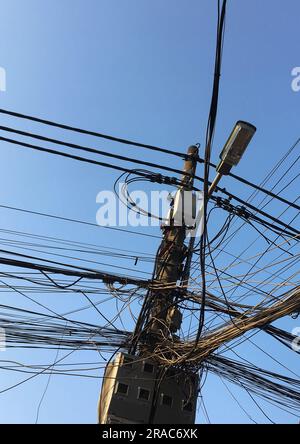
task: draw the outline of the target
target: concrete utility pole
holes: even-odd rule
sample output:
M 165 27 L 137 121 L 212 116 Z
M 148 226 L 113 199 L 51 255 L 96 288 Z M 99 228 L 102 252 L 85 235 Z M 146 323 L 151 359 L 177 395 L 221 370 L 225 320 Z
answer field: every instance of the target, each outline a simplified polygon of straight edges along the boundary
M 185 245 L 186 233 L 187 228 L 185 217 L 186 210 L 192 213 L 193 208 L 192 195 L 192 191 L 197 163 L 198 151 L 198 146 L 190 146 L 187 153 L 189 157 L 184 163 L 183 173 L 180 186 L 175 197 L 170 211 L 168 223 L 162 227 L 163 233 L 163 238 L 158 255 L 154 281 L 161 289 L 151 291 L 154 293 L 153 305 L 150 314 L 150 321 L 149 332 L 159 335 L 168 336 L 168 333 L 174 333 L 180 328 L 182 317 L 176 306 L 172 305 L 176 296 L 176 290 L 162 287 L 176 286 L 176 282 L 182 277 L 184 260 L 186 259 L 187 249 Z
M 192 193 L 198 155 L 198 146 L 191 146 L 188 150 L 187 157 L 185 161 L 180 185 L 171 205 L 167 223 L 162 226 L 163 238 L 157 255 L 154 272 L 153 288 L 149 289 L 135 329 L 134 336 L 144 344 L 135 355 L 137 345 L 130 350 L 131 354 L 119 353 L 114 361 L 107 366 L 104 378 L 101 395 L 99 401 L 99 423 L 142 423 L 146 424 L 175 423 L 189 424 L 194 423 L 199 380 L 196 375 L 163 368 L 157 364 L 151 356 L 151 352 L 159 342 L 166 338 L 170 339 L 181 326 L 182 316 L 176 305 L 176 299 L 179 295 L 176 286 L 178 280 L 189 275 L 190 260 L 187 259 L 188 249 L 185 245 L 187 229 L 192 227 L 187 224 L 187 219 L 191 220 L 195 219 L 195 197 Z M 187 218 L 186 209 L 189 214 Z

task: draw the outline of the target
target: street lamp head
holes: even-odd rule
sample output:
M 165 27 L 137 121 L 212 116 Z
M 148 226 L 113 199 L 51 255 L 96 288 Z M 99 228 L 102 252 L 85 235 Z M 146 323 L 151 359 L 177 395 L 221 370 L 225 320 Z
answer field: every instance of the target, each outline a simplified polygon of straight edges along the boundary
M 249 123 L 242 121 L 238 121 L 235 126 L 230 135 L 220 155 L 221 161 L 217 167 L 217 172 L 224 175 L 228 174 L 231 168 L 239 163 L 240 160 L 246 149 L 256 130 L 256 127 Z

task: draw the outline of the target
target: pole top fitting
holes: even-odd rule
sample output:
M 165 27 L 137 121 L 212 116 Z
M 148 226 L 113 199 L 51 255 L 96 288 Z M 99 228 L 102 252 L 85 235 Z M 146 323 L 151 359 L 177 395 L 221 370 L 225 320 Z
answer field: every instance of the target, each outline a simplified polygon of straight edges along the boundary
M 191 145 L 188 149 L 187 155 L 188 154 L 190 156 L 198 156 L 199 149 L 198 146 L 194 145 Z

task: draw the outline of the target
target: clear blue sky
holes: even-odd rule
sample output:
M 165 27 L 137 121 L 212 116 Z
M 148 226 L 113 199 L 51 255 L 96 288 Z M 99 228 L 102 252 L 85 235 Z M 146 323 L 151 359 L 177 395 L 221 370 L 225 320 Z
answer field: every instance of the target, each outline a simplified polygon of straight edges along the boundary
M 0 0 L 0 64 L 7 72 L 7 91 L 0 93 L 1 107 L 59 121 L 68 124 L 183 151 L 191 144 L 199 142 L 203 148 L 211 92 L 215 42 L 216 0 L 43 0 Z M 300 65 L 299 44 L 299 27 L 300 5 L 298 0 L 229 0 L 226 26 L 218 118 L 212 160 L 216 161 L 221 148 L 236 119 L 247 120 L 258 126 L 257 134 L 236 173 L 258 183 L 299 136 L 300 94 L 291 90 L 291 69 Z M 27 151 L 1 143 L 0 182 L 0 204 L 9 205 L 94 221 L 97 208 L 95 198 L 100 189 L 111 189 L 117 174 L 105 169 Z M 40 422 L 95 422 L 97 399 L 101 380 L 57 377 L 52 378 L 40 414 Z M 154 253 L 157 246 L 156 242 L 122 234 L 53 222 L 2 210 L 0 227 L 73 239 L 115 247 L 127 248 Z M 0 396 L 0 422 L 33 422 L 47 378 L 42 376 Z M 249 421 L 217 379 L 210 375 L 204 390 L 206 405 L 212 422 L 245 422 Z M 7 352 L 12 360 L 52 362 L 56 352 L 34 353 L 15 350 Z M 131 148 L 116 148 L 108 142 L 97 142 L 98 146 L 156 161 L 156 155 Z M 287 354 L 276 344 L 264 338 L 262 343 L 295 369 L 299 366 L 291 353 Z M 65 312 L 76 304 L 70 298 L 63 301 L 44 295 L 38 299 Z M 238 391 L 244 404 L 258 422 L 267 420 L 246 395 Z M 294 418 L 268 405 L 268 411 L 276 422 L 294 422 Z M 1 390 L 24 376 L 1 371 Z M 1 293 L 4 302 L 20 303 L 12 294 Z M 171 162 L 174 167 L 181 168 L 180 162 L 161 156 L 159 162 Z M 37 126 L 22 121 L 18 127 L 37 130 Z M 246 197 L 250 193 L 234 183 L 235 191 Z M 96 140 L 75 136 L 78 142 Z M 61 135 L 59 131 L 49 130 L 48 134 Z M 257 356 L 258 361 L 265 364 L 266 358 Z M 1 116 L 3 124 L 13 121 Z M 245 353 L 259 353 L 254 349 L 247 349 Z M 203 415 L 199 410 L 198 421 L 203 422 Z M 150 231 L 159 236 L 159 228 Z M 245 231 L 245 244 L 249 241 Z M 86 359 L 96 359 L 94 354 Z

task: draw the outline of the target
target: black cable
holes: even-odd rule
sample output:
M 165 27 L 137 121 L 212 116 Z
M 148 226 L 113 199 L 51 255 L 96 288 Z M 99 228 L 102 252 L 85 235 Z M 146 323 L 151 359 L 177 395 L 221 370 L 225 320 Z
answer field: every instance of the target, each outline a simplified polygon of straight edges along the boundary
M 157 151 L 163 152 L 167 154 L 177 156 L 183 159 L 187 159 L 189 155 L 182 153 L 178 153 L 172 150 L 167 149 L 155 146 L 132 141 L 103 134 L 73 127 L 31 116 L 26 115 L 19 113 L 6 110 L 0 108 L 0 113 L 10 115 L 16 117 L 30 120 L 48 125 L 78 132 L 85 134 L 107 139 L 110 140 L 135 146 L 146 148 Z M 296 209 L 300 210 L 299 206 L 291 204 L 288 200 L 278 195 L 235 174 L 229 172 L 229 176 L 239 181 L 240 182 L 266 194 L 284 203 L 292 206 Z M 28 136 L 38 138 L 42 140 L 54 141 L 56 139 L 44 138 L 41 136 L 16 130 L 2 126 L 1 129 L 14 132 Z M 93 150 L 96 153 L 109 156 L 109 153 Z M 204 163 L 204 159 L 198 157 L 198 162 Z M 209 165 L 215 168 L 215 164 L 210 162 Z M 59 141 L 54 142 L 67 145 L 68 143 L 63 143 Z M 300 138 L 299 138 L 295 144 L 299 144 Z M 76 146 L 73 144 L 68 144 L 69 146 L 73 145 L 74 149 Z
M 84 221 L 77 219 L 69 218 L 61 216 L 45 213 L 32 210 L 5 205 L 0 205 L 0 208 L 2 208 L 25 213 L 35 215 L 46 217 L 69 222 L 81 224 L 95 227 L 109 229 L 127 233 L 132 234 L 148 237 L 160 239 L 160 237 L 159 236 L 142 233 L 121 228 L 117 227 L 105 226 L 99 225 L 95 223 Z
M 206 278 L 205 261 L 206 253 L 207 231 L 207 210 L 208 198 L 209 176 L 209 170 L 212 144 L 215 128 L 216 119 L 217 115 L 221 66 L 225 21 L 227 0 L 223 0 L 221 11 L 220 14 L 220 2 L 218 2 L 218 12 L 217 35 L 214 75 L 213 89 L 206 134 L 206 145 L 204 163 L 204 176 L 203 199 L 203 233 L 200 242 L 200 263 L 202 282 L 202 302 L 199 320 L 199 325 L 195 341 L 195 347 L 196 347 L 201 335 L 204 324 L 206 289 Z
M 116 165 L 111 164 L 90 159 L 80 156 L 74 155 L 43 147 L 39 146 L 0 136 L 0 140 L 19 146 L 28 148 L 42 152 L 59 156 L 64 157 L 83 162 L 105 167 L 119 171 L 126 172 L 132 172 L 132 169 L 127 168 Z M 151 181 L 161 183 L 179 184 L 179 181 L 175 178 L 167 177 L 160 174 L 148 172 L 148 173 L 143 172 L 140 170 L 135 174 L 137 174 L 148 179 L 151 178 Z
M 108 135 L 93 131 L 78 128 L 39 118 L 7 110 L 3 109 L 0 109 L 0 113 L 8 115 L 19 118 L 25 119 L 36 122 L 59 128 L 68 130 L 79 133 L 93 136 L 125 144 L 148 149 L 164 153 L 169 155 L 173 155 L 185 159 L 189 157 L 186 154 L 177 152 L 167 149 L 147 144 L 131 141 L 129 140 Z
M 96 271 L 91 270 L 91 272 L 85 272 L 83 268 L 79 267 L 74 266 L 75 270 L 64 269 L 66 268 L 60 268 L 24 261 L 0 257 L 0 263 L 6 265 L 17 267 L 30 269 L 34 270 L 43 271 L 55 274 L 60 274 L 70 276 L 74 276 L 81 277 L 86 279 L 101 280 L 104 282 L 118 282 L 122 284 L 129 285 L 136 285 L 140 287 L 145 288 L 149 285 L 148 281 L 141 280 L 128 277 L 124 277 Z M 82 272 L 77 270 L 81 268 Z
M 0 137 L 1 140 L 17 145 L 47 153 L 73 159 L 74 160 L 80 161 L 117 170 L 123 172 L 132 173 L 133 170 L 126 168 L 90 159 L 61 152 L 55 150 L 49 149 L 8 138 Z M 230 199 L 234 199 L 243 205 L 271 220 L 293 231 L 298 235 L 300 231 L 288 225 L 265 212 L 248 203 L 224 189 L 217 187 L 217 190 L 227 195 Z M 148 172 L 144 170 L 134 170 L 135 172 L 139 176 L 143 177 L 152 182 L 162 183 L 179 186 L 181 181 L 173 177 L 164 176 L 160 174 Z M 204 182 L 204 179 L 196 177 L 197 178 Z M 193 187 L 194 190 L 199 191 L 199 189 Z M 206 238 L 203 235 L 201 239 Z M 211 200 L 217 199 L 212 197 Z M 210 182 L 207 182 L 207 187 Z
M 276 194 L 271 191 L 266 189 L 259 185 L 255 184 L 252 182 L 240 176 L 230 172 L 228 175 L 229 176 L 242 183 L 273 198 L 274 199 L 278 200 L 290 206 L 295 209 L 299 210 L 300 212 L 300 206 L 282 197 L 278 194 Z M 217 165 L 211 162 L 208 164 L 212 167 L 216 168 L 218 166 Z M 204 159 L 198 156 L 198 160 L 200 163 L 204 163 Z M 298 138 L 296 142 L 295 142 L 293 146 L 295 146 L 300 142 L 300 138 Z
M 116 154 L 76 144 L 52 138 L 47 137 L 33 133 L 27 132 L 4 126 L 0 126 L 0 130 L 12 133 L 21 135 L 39 140 L 56 144 L 61 146 L 65 146 L 70 148 L 77 149 L 87 152 L 96 154 L 132 163 L 136 163 L 150 167 L 160 169 L 179 174 L 182 174 L 182 171 L 171 167 L 165 166 L 142 160 Z

